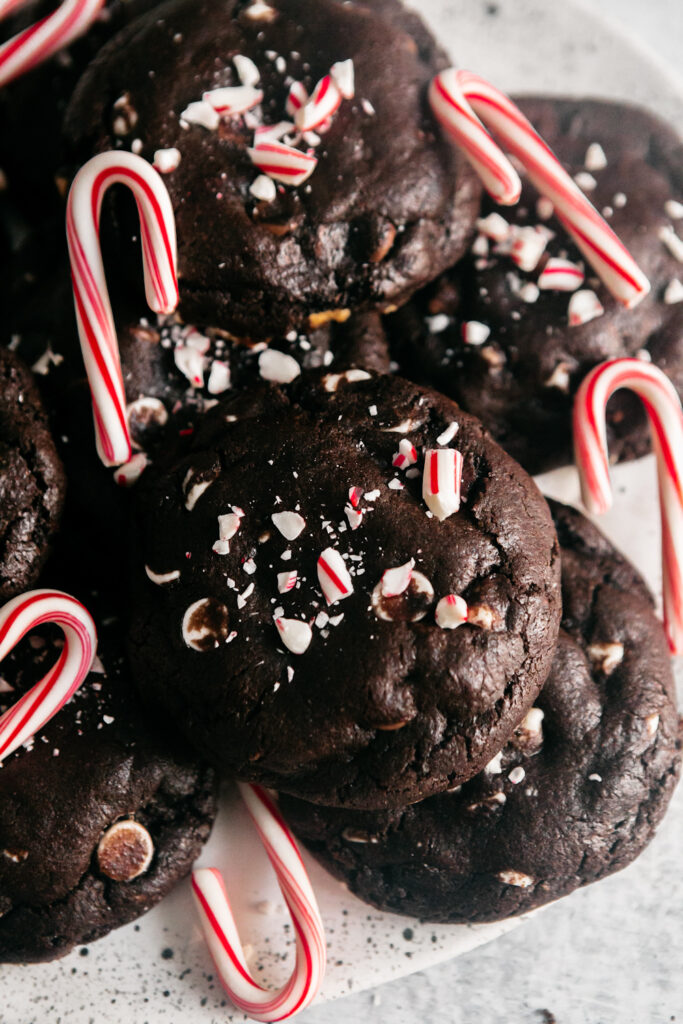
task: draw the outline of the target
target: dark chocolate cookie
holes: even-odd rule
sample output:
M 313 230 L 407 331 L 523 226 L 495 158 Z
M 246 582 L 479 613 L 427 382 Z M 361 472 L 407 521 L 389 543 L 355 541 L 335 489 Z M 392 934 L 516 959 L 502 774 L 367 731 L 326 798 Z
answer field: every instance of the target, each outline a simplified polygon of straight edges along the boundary
M 29 744 L 6 759 L 0 772 L 0 963 L 50 960 L 66 954 L 76 944 L 89 942 L 138 917 L 160 901 L 189 870 L 209 834 L 215 813 L 215 784 L 212 770 L 199 764 L 165 724 L 163 730 L 145 717 L 129 681 L 117 626 L 110 624 L 99 632 L 101 658 L 74 698 Z M 33 636 L 3 664 L 0 704 L 10 703 L 45 673 L 57 655 L 54 634 Z
M 234 395 L 206 415 L 185 457 L 146 471 L 139 486 L 140 547 L 134 571 L 130 647 L 135 677 L 148 701 L 164 707 L 199 748 L 222 770 L 324 803 L 370 808 L 402 805 L 457 783 L 477 772 L 508 737 L 537 695 L 550 667 L 560 617 L 559 564 L 555 535 L 545 502 L 527 475 L 492 441 L 480 424 L 445 397 L 390 376 L 378 377 L 354 370 L 296 382 L 290 389 Z M 462 453 L 462 508 L 445 507 L 454 475 L 453 464 L 438 467 L 445 505 L 423 500 L 423 465 L 426 448 Z M 440 617 L 448 594 L 465 597 L 470 607 L 470 622 L 455 630 Z
M 78 162 L 98 151 L 122 145 L 153 161 L 158 150 L 170 155 L 166 177 L 178 226 L 181 309 L 186 319 L 224 325 L 239 337 L 261 339 L 347 317 L 352 309 L 398 305 L 463 254 L 470 237 L 481 191 L 475 176 L 451 145 L 442 139 L 430 115 L 425 92 L 432 75 L 449 62 L 418 18 L 393 0 L 365 4 L 300 0 L 231 0 L 220 5 L 220 18 L 213 1 L 174 0 L 130 27 L 103 50 L 81 81 L 67 115 L 66 128 Z M 285 138 L 307 147 L 319 162 L 309 179 L 295 188 L 262 177 L 248 154 L 257 128 L 291 119 L 285 108 L 291 83 L 301 80 L 309 93 L 335 63 L 353 60 L 355 91 L 326 123 L 304 138 L 291 127 Z M 202 98 L 206 91 L 239 85 L 241 81 L 256 84 L 265 96 L 260 106 L 241 115 L 219 118 Z M 122 222 L 122 235 L 129 235 L 127 209 L 119 205 L 114 213 Z
M 65 497 L 65 479 L 63 469 L 47 424 L 47 417 L 29 370 L 13 353 L 0 348 L 0 601 L 4 601 L 26 589 L 35 582 L 46 559 L 59 524 Z
M 643 110 L 607 102 L 568 100 L 523 99 L 520 106 L 628 248 L 650 280 L 653 292 L 633 310 L 627 310 L 609 295 L 552 214 L 552 207 L 526 182 L 519 205 L 509 210 L 484 201 L 480 233 L 468 257 L 385 322 L 402 375 L 439 388 L 483 420 L 500 444 L 533 473 L 571 461 L 570 415 L 573 396 L 586 372 L 604 359 L 639 354 L 658 363 L 680 386 L 683 373 L 683 240 L 683 144 L 667 125 Z M 614 459 L 633 459 L 649 450 L 649 435 L 642 407 L 634 396 L 621 393 L 610 402 L 607 414 L 610 453 Z M 577 269 L 585 270 L 585 279 L 576 293 L 551 289 L 562 277 L 559 258 L 575 265 L 567 281 L 580 282 Z M 509 250 L 516 240 L 533 269 L 520 269 Z M 600 308 L 604 311 L 585 322 L 571 325 L 570 309 L 581 319 Z M 538 232 L 553 232 L 544 248 L 545 236 Z M 499 244 L 486 233 L 504 238 Z
M 458 789 L 396 812 L 369 814 L 318 807 L 284 796 L 280 802 L 286 817 L 314 855 L 360 897 L 380 908 L 441 922 L 480 922 L 500 919 L 530 910 L 622 868 L 637 856 L 650 841 L 671 797 L 679 772 L 679 731 L 670 661 L 663 631 L 654 614 L 651 597 L 638 573 L 578 511 L 553 503 L 553 513 L 562 549 L 563 621 L 551 674 L 535 704 L 509 742 L 480 775 Z

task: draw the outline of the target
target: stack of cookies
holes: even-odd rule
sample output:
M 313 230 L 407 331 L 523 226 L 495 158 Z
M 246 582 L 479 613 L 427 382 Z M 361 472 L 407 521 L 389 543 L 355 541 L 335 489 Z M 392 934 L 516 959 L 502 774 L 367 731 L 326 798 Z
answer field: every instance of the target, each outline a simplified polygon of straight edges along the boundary
M 525 178 L 521 202 L 506 216 L 484 195 L 476 172 L 440 130 L 427 100 L 430 82 L 452 62 L 416 15 L 396 0 L 173 0 L 113 6 L 111 24 L 82 40 L 74 59 L 81 76 L 62 75 L 52 101 L 67 111 L 39 166 L 16 145 L 4 203 L 14 270 L 6 277 L 1 372 L 26 376 L 16 352 L 38 375 L 20 384 L 33 417 L 2 413 L 1 487 L 19 509 L 6 530 L 0 580 L 5 598 L 46 577 L 125 622 L 127 664 L 115 629 L 113 674 L 131 673 L 138 695 L 117 699 L 125 734 L 113 754 L 93 731 L 91 760 L 117 774 L 143 700 L 172 749 L 139 754 L 139 780 L 110 806 L 111 777 L 94 773 L 91 791 L 68 790 L 83 823 L 83 852 L 59 860 L 66 880 L 55 888 L 30 869 L 52 835 L 35 834 L 35 851 L 0 866 L 0 958 L 25 959 L 56 954 L 133 916 L 123 897 L 106 925 L 99 901 L 79 891 L 100 883 L 111 824 L 125 818 L 143 826 L 138 873 L 121 880 L 139 910 L 152 901 L 142 882 L 158 864 L 154 899 L 188 868 L 211 822 L 213 773 L 275 789 L 287 821 L 324 865 L 373 906 L 441 922 L 492 921 L 539 906 L 626 865 L 652 838 L 679 776 L 679 735 L 669 651 L 651 596 L 637 572 L 579 511 L 546 501 L 529 475 L 570 461 L 572 400 L 587 372 L 607 358 L 637 355 L 661 367 L 683 388 L 679 218 L 683 213 L 683 160 L 680 141 L 647 114 L 605 103 L 534 99 L 520 105 L 647 274 L 653 290 L 634 310 L 623 309 L 586 263 L 552 206 Z M 129 192 L 111 190 L 102 205 L 102 241 L 115 313 L 132 460 L 112 473 L 94 451 L 88 386 L 70 305 L 69 269 L 53 178 L 70 182 L 81 163 L 111 152 L 146 160 L 162 174 L 177 227 L 180 306 L 172 315 L 150 315 L 138 278 L 140 229 Z M 649 450 L 647 421 L 629 395 L 609 405 L 608 438 L 616 458 L 634 458 Z M 55 71 L 49 63 L 17 83 L 29 99 L 3 100 L 2 116 L 12 123 Z M 0 810 L 0 845 L 17 849 L 25 815 L 9 826 Z M 99 439 L 103 428 L 94 369 L 89 365 Z M 141 474 L 134 488 L 123 492 L 114 482 Z M 40 199 L 40 225 L 24 191 Z M 53 726 L 68 729 L 69 708 Z

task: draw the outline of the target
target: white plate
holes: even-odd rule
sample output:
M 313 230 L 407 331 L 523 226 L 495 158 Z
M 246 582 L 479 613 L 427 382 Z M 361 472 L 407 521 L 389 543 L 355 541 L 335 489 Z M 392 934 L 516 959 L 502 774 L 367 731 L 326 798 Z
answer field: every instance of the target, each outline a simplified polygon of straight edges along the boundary
M 223 995 L 196 926 L 188 885 L 183 883 L 166 902 L 138 922 L 57 963 L 24 968 L 0 967 L 0 1019 L 3 1024 L 24 1024 L 37 1019 L 43 1024 L 120 1024 L 166 1024 L 183 1020 L 191 1024 L 216 1024 L 244 1017 L 232 1013 Z M 645 50 L 600 21 L 578 3 L 551 4 L 544 0 L 491 0 L 490 4 L 464 0 L 422 0 L 419 8 L 461 65 L 481 72 L 505 90 L 622 98 L 645 103 L 683 127 L 683 89 Z M 519 921 L 494 926 L 436 928 L 404 918 L 376 913 L 355 899 L 308 859 L 327 929 L 330 962 L 321 998 L 329 1000 L 402 976 L 463 953 L 519 925 Z M 226 792 L 216 830 L 200 861 L 220 867 L 226 876 L 244 941 L 252 946 L 253 963 L 262 966 L 264 979 L 277 985 L 293 963 L 293 942 L 275 882 L 242 810 L 231 792 Z M 660 587 L 658 523 L 653 459 L 615 470 L 617 508 L 600 522 L 603 529 L 636 563 L 657 593 Z M 571 503 L 578 500 L 576 474 L 569 468 L 538 479 L 546 493 Z

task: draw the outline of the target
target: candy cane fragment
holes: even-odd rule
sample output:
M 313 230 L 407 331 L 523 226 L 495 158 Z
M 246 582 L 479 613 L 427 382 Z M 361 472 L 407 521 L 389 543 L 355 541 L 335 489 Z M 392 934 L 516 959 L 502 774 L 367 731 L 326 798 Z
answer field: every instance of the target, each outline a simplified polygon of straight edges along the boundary
M 574 403 L 573 421 L 575 456 L 580 476 L 583 501 L 587 509 L 594 514 L 602 514 L 612 506 L 606 431 L 606 405 L 617 389 L 626 388 L 637 394 L 642 400 L 649 419 L 657 465 L 662 533 L 662 555 L 664 622 L 670 647 L 674 653 L 683 654 L 683 411 L 675 387 L 662 371 L 655 366 L 637 359 L 623 358 L 605 362 L 590 372 L 581 384 Z
M 329 547 L 320 554 L 317 565 L 317 574 L 322 591 L 328 605 L 344 599 L 353 593 L 353 584 L 351 578 L 341 554 L 335 548 Z
M 19 33 L 0 46 L 0 88 L 43 62 L 68 45 L 86 31 L 96 19 L 106 0 L 64 0 L 58 9 L 28 28 Z M 4 17 L 17 7 L 23 5 L 23 0 L 6 0 L 0 7 L 0 18 Z
M 446 132 L 463 151 L 493 198 L 500 204 L 511 205 L 518 201 L 521 190 L 520 180 L 510 162 L 493 140 L 482 120 L 497 133 L 508 150 L 521 161 L 534 185 L 554 206 L 556 215 L 612 294 L 627 307 L 633 307 L 648 294 L 650 287 L 647 279 L 616 235 L 568 174 L 519 108 L 486 80 L 471 72 L 452 68 L 438 73 L 431 83 L 429 97 L 433 112 Z
M 438 520 L 443 521 L 460 508 L 460 494 L 463 459 L 462 454 L 455 449 L 444 448 L 426 451 L 423 475 L 423 498 L 429 509 Z
M 295 111 L 294 118 L 297 128 L 302 132 L 310 131 L 318 127 L 331 117 L 339 107 L 342 101 L 342 94 L 331 74 L 327 74 L 317 83 L 311 96 L 304 104 Z
M 294 926 L 296 938 L 296 963 L 290 978 L 279 992 L 270 992 L 262 988 L 254 979 L 248 967 L 223 880 L 217 869 L 198 869 L 193 872 L 192 885 L 202 929 L 222 984 L 235 1007 L 255 1020 L 269 1022 L 290 1018 L 305 1009 L 317 995 L 324 975 L 326 962 L 325 935 L 315 895 L 296 844 L 275 805 L 259 786 L 239 784 L 240 793 L 259 835 L 275 873 Z
M 86 678 L 95 657 L 97 640 L 94 622 L 88 612 L 79 602 L 62 592 L 49 590 L 36 590 L 12 599 L 0 609 L 0 662 L 4 659 L 26 634 L 38 626 L 48 623 L 59 625 L 64 633 L 64 645 L 57 661 L 47 674 L 0 717 L 0 762 L 33 736 L 68 702 Z
M 92 396 L 98 454 L 105 465 L 119 465 L 131 459 L 131 442 L 126 415 L 126 403 L 117 338 L 104 271 L 99 239 L 100 212 L 104 193 L 113 183 L 122 183 L 130 188 L 135 198 L 140 219 L 144 276 L 147 302 L 154 312 L 169 314 L 176 308 L 178 302 L 176 238 L 174 216 L 170 198 L 163 180 L 147 161 L 131 153 L 117 151 L 100 154 L 86 163 L 77 174 L 70 190 L 67 207 L 67 234 L 78 331 Z
M 279 142 L 271 141 L 269 142 L 256 142 L 253 148 L 248 149 L 249 156 L 256 167 L 271 178 L 295 187 L 305 182 L 313 172 L 317 164 L 317 158 Z

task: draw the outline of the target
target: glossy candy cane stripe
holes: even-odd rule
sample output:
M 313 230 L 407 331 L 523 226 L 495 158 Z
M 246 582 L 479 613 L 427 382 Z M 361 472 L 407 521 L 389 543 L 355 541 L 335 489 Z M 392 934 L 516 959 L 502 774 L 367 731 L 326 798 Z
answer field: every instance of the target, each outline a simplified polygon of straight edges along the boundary
M 293 1016 L 308 1006 L 316 996 L 324 976 L 326 961 L 325 935 L 315 895 L 296 844 L 275 805 L 260 787 L 240 784 L 240 792 L 276 875 L 283 896 L 290 912 L 296 936 L 296 962 L 291 977 L 279 992 L 264 990 L 254 979 L 248 967 L 222 877 L 216 869 L 198 869 L 193 872 L 192 884 L 203 932 L 222 983 L 234 1005 L 253 1019 L 266 1022 L 282 1020 Z
M 655 366 L 637 359 L 624 358 L 605 362 L 591 371 L 584 380 L 576 396 L 573 416 L 575 457 L 581 480 L 583 502 L 589 511 L 598 514 L 606 512 L 612 503 L 606 432 L 606 406 L 611 396 L 621 387 L 636 393 L 642 400 L 649 418 L 657 464 L 662 532 L 662 557 L 664 621 L 671 651 L 683 655 L 683 412 L 676 390 L 664 373 Z
M 38 65 L 68 45 L 90 27 L 104 5 L 105 0 L 66 0 L 54 12 L 5 42 L 0 48 L 0 88 Z M 17 7 L 22 6 L 21 0 L 6 0 L 0 7 L 0 18 L 4 17 Z
M 556 215 L 612 294 L 627 307 L 634 307 L 650 290 L 649 282 L 619 239 L 567 173 L 549 148 L 517 107 L 502 93 L 481 77 L 465 70 L 448 69 L 435 76 L 430 87 L 430 102 L 435 115 L 447 133 L 464 152 L 488 191 L 497 202 L 506 205 L 517 203 L 521 189 L 519 177 L 509 161 L 490 136 L 482 121 L 498 134 L 506 148 L 521 161 L 535 187 L 552 202 Z
M 107 152 L 93 158 L 77 174 L 70 191 L 67 208 L 67 232 L 77 324 L 92 396 L 98 453 L 105 465 L 119 465 L 131 459 L 131 446 L 117 337 L 106 282 L 99 240 L 100 211 L 104 193 L 114 183 L 126 184 L 134 194 L 140 219 L 146 300 L 153 312 L 170 314 L 178 304 L 175 220 L 169 195 L 161 177 L 146 160 L 128 152 Z
M 61 592 L 48 590 L 37 590 L 15 598 L 0 608 L 0 661 L 2 661 L 27 633 L 39 625 L 50 623 L 60 626 L 64 633 L 64 646 L 56 663 L 45 676 L 0 717 L 0 762 L 8 756 L 41 729 L 68 702 L 87 676 L 95 656 L 97 643 L 95 625 L 87 610 L 76 600 Z

